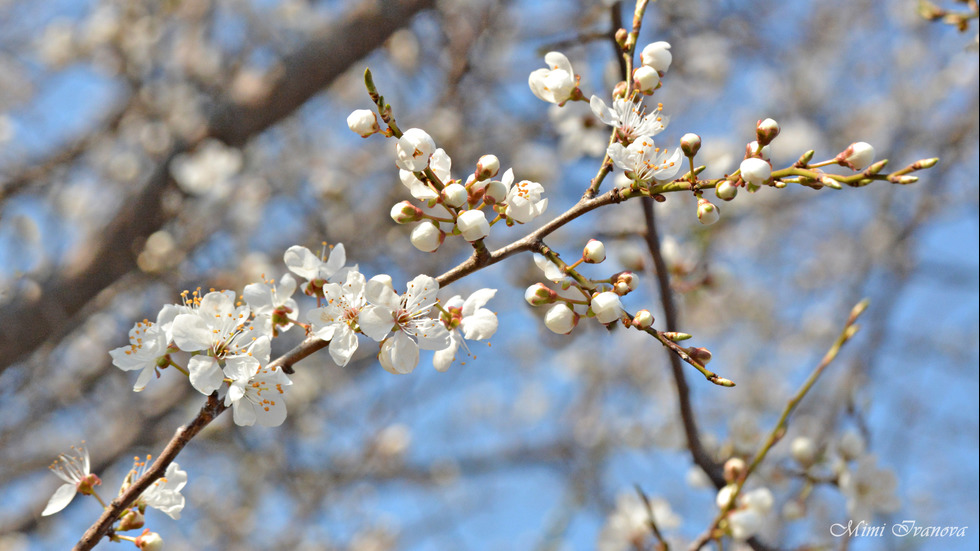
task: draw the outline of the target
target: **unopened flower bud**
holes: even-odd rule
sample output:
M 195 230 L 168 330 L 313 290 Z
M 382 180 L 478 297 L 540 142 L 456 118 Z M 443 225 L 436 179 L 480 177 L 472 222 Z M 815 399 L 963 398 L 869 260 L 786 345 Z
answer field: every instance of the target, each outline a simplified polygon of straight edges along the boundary
M 697 215 L 700 223 L 706 225 L 711 225 L 718 221 L 720 217 L 720 211 L 718 207 L 703 198 L 699 198 L 698 201 Z
M 458 217 L 456 225 L 465 240 L 472 242 L 486 237 L 490 231 L 489 223 L 486 219 L 485 213 L 481 210 L 474 209 L 461 212 Z
M 347 118 L 347 122 L 350 129 L 364 138 L 366 138 L 375 133 L 380 131 L 376 116 L 373 111 L 364 109 L 359 109 L 352 112 Z
M 746 146 L 745 154 L 747 158 L 752 157 L 759 157 L 766 161 L 770 161 L 770 147 L 767 145 L 762 145 L 757 141 L 751 141 Z
M 849 430 L 842 435 L 838 444 L 838 449 L 842 457 L 846 460 L 854 460 L 859 458 L 864 454 L 865 446 L 864 438 L 857 432 L 853 430 Z
M 770 118 L 767 118 L 758 122 L 756 130 L 758 142 L 763 145 L 768 145 L 779 133 L 780 129 L 778 123 L 774 120 Z
M 443 242 L 445 238 L 445 233 L 441 231 L 437 224 L 430 220 L 425 220 L 416 226 L 411 233 L 410 239 L 413 245 L 422 252 L 435 252 Z
M 445 204 L 451 207 L 460 207 L 466 203 L 468 199 L 468 194 L 466 188 L 462 185 L 458 183 L 453 183 L 448 185 L 443 189 L 442 194 Z
M 493 180 L 485 188 L 485 200 L 489 203 L 499 203 L 505 201 L 507 194 L 507 188 L 501 181 Z
M 726 507 L 731 500 L 737 484 L 730 483 L 720 489 L 716 495 L 716 504 L 720 509 Z M 725 480 L 728 480 L 727 475 Z
M 116 530 L 122 532 L 142 528 L 144 525 L 144 515 L 135 509 L 128 509 L 123 512 Z
M 553 305 L 547 312 L 545 316 L 545 324 L 548 329 L 558 334 L 567 334 L 571 332 L 577 324 L 579 316 L 564 302 L 560 302 Z
M 678 342 L 690 339 L 692 338 L 692 335 L 686 333 L 676 332 L 664 332 L 663 336 L 670 340 L 674 342 Z
M 820 183 L 827 187 L 838 190 L 842 189 L 841 183 L 829 176 L 824 175 L 820 179 Z
M 838 164 L 852 169 L 856 171 L 862 170 L 869 166 L 873 162 L 875 155 L 874 147 L 865 142 L 857 142 L 852 144 L 835 158 Z
M 667 42 L 660 41 L 646 45 L 641 52 L 641 64 L 648 66 L 659 72 L 666 72 L 672 61 L 672 55 L 670 51 L 671 45 Z
M 817 455 L 817 449 L 812 439 L 805 437 L 797 437 L 792 440 L 791 445 L 791 455 L 801 466 L 808 467 L 812 465 L 816 459 Z
M 692 133 L 688 133 L 683 135 L 680 141 L 681 149 L 685 156 L 689 157 L 693 157 L 699 152 L 701 145 L 701 139 L 699 135 Z
M 157 533 L 149 531 L 149 529 L 144 529 L 143 533 L 134 540 L 134 544 L 142 551 L 162 551 L 164 542 L 161 536 Z
M 765 184 L 771 178 L 771 166 L 767 161 L 757 158 L 749 158 L 742 161 L 740 165 L 740 172 L 743 180 L 750 184 L 758 186 Z
M 420 172 L 428 166 L 430 158 L 437 148 L 431 136 L 423 130 L 416 128 L 412 128 L 405 131 L 396 144 L 396 165 L 401 169 L 412 172 Z
M 396 204 L 392 208 L 390 212 L 391 217 L 397 224 L 404 224 L 421 220 L 423 215 L 423 211 L 412 203 L 406 200 Z
M 639 277 L 632 272 L 628 271 L 625 271 L 615 275 L 612 279 L 615 293 L 620 296 L 624 296 L 639 287 Z
M 484 180 L 496 176 L 499 170 L 500 165 L 499 160 L 495 155 L 482 155 L 477 163 L 477 168 L 475 174 L 477 180 Z
M 592 298 L 590 307 L 595 316 L 600 323 L 606 324 L 617 321 L 623 313 L 623 308 L 618 294 L 610 291 L 599 293 Z
M 651 67 L 643 65 L 634 70 L 633 77 L 634 85 L 637 90 L 644 94 L 651 94 L 660 84 L 660 77 L 656 70 Z
M 746 469 L 746 464 L 744 460 L 738 457 L 732 457 L 725 462 L 723 472 L 725 481 L 731 483 L 736 481 Z
M 646 329 L 652 326 L 654 320 L 654 316 L 646 309 L 642 309 L 637 312 L 632 320 L 632 324 L 640 329 Z
M 538 306 L 553 303 L 558 297 L 557 293 L 553 290 L 541 283 L 537 283 L 527 288 L 525 292 L 525 299 L 531 306 Z
M 732 182 L 728 180 L 725 180 L 715 187 L 716 197 L 725 201 L 730 201 L 736 197 L 739 188 Z
M 583 260 L 587 263 L 600 263 L 605 260 L 606 256 L 604 244 L 600 241 L 594 239 L 590 239 L 585 247 L 583 251 Z
M 686 349 L 686 351 L 691 358 L 693 360 L 705 368 L 712 358 L 712 354 L 707 348 L 701 347 L 691 347 Z

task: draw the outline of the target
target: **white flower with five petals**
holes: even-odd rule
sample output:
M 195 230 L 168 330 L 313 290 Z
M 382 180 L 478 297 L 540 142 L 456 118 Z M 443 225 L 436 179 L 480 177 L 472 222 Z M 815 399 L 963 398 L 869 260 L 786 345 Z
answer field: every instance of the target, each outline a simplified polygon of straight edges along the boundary
M 379 358 L 383 367 L 390 372 L 398 374 L 410 373 L 417 366 L 420 348 L 430 350 L 441 350 L 448 347 L 450 339 L 448 331 L 438 320 L 426 317 L 435 303 L 439 285 L 435 279 L 426 275 L 420 275 L 409 282 L 407 291 L 401 296 L 396 294 L 390 284 L 390 278 L 376 277 L 367 282 L 365 296 L 370 303 L 362 309 L 359 319 L 361 330 L 371 338 L 382 343 Z
M 289 270 L 295 274 L 307 280 L 307 283 L 303 285 L 303 289 L 306 294 L 317 295 L 324 284 L 346 264 L 346 252 L 342 243 L 338 243 L 331 251 L 325 261 L 305 247 L 299 246 L 292 246 L 284 253 L 284 262 Z
M 329 353 L 338 366 L 346 366 L 358 347 L 358 342 L 355 330 L 358 326 L 360 313 L 367 303 L 364 295 L 366 285 L 365 276 L 354 270 L 350 270 L 344 284 L 329 284 L 323 287 L 326 306 L 309 311 L 307 317 L 311 324 L 311 333 L 324 341 L 330 341 Z
M 490 310 L 482 307 L 496 294 L 496 289 L 485 288 L 475 292 L 464 301 L 461 296 L 457 295 L 449 299 L 442 308 L 449 314 L 443 314 L 442 321 L 449 331 L 450 335 L 450 343 L 448 347 L 436 352 L 433 359 L 434 366 L 438 371 L 443 372 L 447 370 L 455 359 L 456 354 L 460 345 L 466 346 L 463 339 L 472 340 L 487 340 L 497 331 L 498 324 L 497 315 Z
M 593 95 L 590 102 L 590 106 L 594 114 L 604 123 L 617 129 L 620 136 L 629 144 L 641 136 L 654 136 L 664 130 L 669 122 L 669 117 L 662 115 L 662 107 L 658 105 L 657 109 L 647 114 L 641 103 L 630 101 L 620 98 L 614 99 L 612 108 L 608 107 L 600 97 Z
M 289 274 L 285 274 L 280 280 L 278 286 L 273 282 L 267 282 L 249 284 L 244 288 L 243 295 L 245 301 L 251 309 L 255 319 L 254 324 L 262 328 L 263 332 L 267 334 L 278 334 L 279 328 L 287 332 L 294 324 L 287 318 L 288 314 L 297 311 L 298 306 L 295 300 L 291 298 L 297 287 L 296 280 Z
M 501 182 L 507 190 L 504 202 L 506 206 L 504 215 L 519 223 L 526 223 L 543 213 L 547 209 L 548 199 L 540 199 L 544 189 L 540 183 L 524 180 L 514 183 L 513 169 L 508 169 L 501 178 Z
M 172 462 L 167 467 L 164 476 L 144 491 L 138 502 L 161 511 L 175 520 L 179 520 L 181 511 L 185 504 L 185 497 L 179 493 L 186 484 L 188 478 L 186 471 L 181 470 L 178 463 Z
M 617 167 L 624 170 L 627 176 L 639 181 L 648 182 L 655 180 L 669 180 L 677 173 L 681 165 L 682 152 L 678 147 L 672 154 L 655 146 L 653 139 L 648 136 L 642 136 L 626 147 L 619 143 L 611 144 L 607 150 L 607 154 Z

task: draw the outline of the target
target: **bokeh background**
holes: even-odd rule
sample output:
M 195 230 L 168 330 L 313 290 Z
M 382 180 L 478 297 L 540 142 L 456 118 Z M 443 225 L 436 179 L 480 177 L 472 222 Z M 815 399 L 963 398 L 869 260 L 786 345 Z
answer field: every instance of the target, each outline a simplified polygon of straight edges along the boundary
M 468 256 L 466 244 L 452 239 L 436 254 L 419 253 L 387 215 L 392 204 L 409 197 L 393 164 L 393 143 L 377 136 L 365 141 L 345 128 L 347 113 L 370 106 L 361 78 L 368 65 L 402 128 L 422 127 L 452 156 L 454 177 L 465 178 L 481 154 L 494 153 L 521 178 L 542 182 L 552 216 L 575 204 L 597 169 L 609 134 L 582 103 L 559 110 L 532 97 L 526 78 L 554 48 L 568 54 L 586 92 L 608 99 L 618 67 L 609 37 L 617 20 L 631 21 L 632 3 L 572 1 L 60 0 L 5 0 L 0 9 L 0 549 L 66 549 L 99 515 L 94 500 L 79 498 L 54 518 L 38 516 L 59 482 L 45 467 L 70 445 L 85 439 L 110 497 L 137 455 L 154 454 L 202 406 L 202 396 L 170 370 L 140 395 L 130 391 L 136 375 L 113 368 L 107 351 L 124 344 L 129 328 L 190 288 L 231 288 L 285 273 L 281 253 L 293 244 L 341 243 L 365 274 L 390 273 L 398 284 L 421 272 L 437 276 Z M 722 221 L 708 228 L 697 223 L 694 198 L 677 193 L 654 207 L 682 328 L 715 354 L 710 368 L 739 385 L 727 390 L 686 372 L 704 444 L 716 461 L 755 452 L 786 401 L 832 343 L 854 302 L 872 299 L 861 330 L 809 395 L 759 476 L 777 498 L 759 541 L 777 548 L 972 549 L 978 544 L 978 31 L 922 19 L 915 1 L 659 0 L 649 6 L 639 44 L 662 39 L 672 43 L 673 63 L 655 97 L 672 121 L 657 143 L 675 144 L 686 131 L 701 134 L 707 177 L 734 171 L 759 119 L 774 117 L 783 130 L 772 146 L 774 166 L 787 166 L 809 149 L 828 159 L 855 141 L 868 141 L 897 168 L 929 156 L 942 159 L 913 186 L 878 183 L 857 190 L 765 189 L 722 205 Z M 665 350 L 650 338 L 585 322 L 568 337 L 550 334 L 522 298 L 525 286 L 544 279 L 525 254 L 452 284 L 445 297 L 493 286 L 501 328 L 490 344 L 471 343 L 474 357 L 436 374 L 425 355 L 414 374 L 397 378 L 383 371 L 365 339 L 351 365 L 339 369 L 324 352 L 297 364 L 286 423 L 277 429 L 236 427 L 227 414 L 198 437 L 177 459 L 190 478 L 180 522 L 151 510 L 146 521 L 174 549 L 608 549 L 647 549 L 654 540 L 625 521 L 638 487 L 668 513 L 656 513 L 673 548 L 683 548 L 714 518 L 714 492 L 692 466 L 677 412 L 677 397 Z M 918 525 L 968 527 L 964 539 L 832 538 L 828 526 L 850 519 L 846 499 L 833 482 L 835 449 L 844 434 L 859 434 L 879 468 L 895 473 L 900 509 L 875 516 L 876 525 L 914 520 Z M 547 244 L 572 260 L 590 236 L 605 240 L 610 260 L 585 272 L 597 279 L 630 268 L 645 281 L 624 303 L 663 318 L 640 205 L 630 202 L 588 214 L 547 239 Z M 826 479 L 806 497 L 803 519 L 791 518 L 803 487 L 787 443 L 798 435 L 819 443 Z M 519 239 L 529 228 L 495 228 L 491 248 Z M 280 353 L 302 339 L 292 332 L 276 342 Z

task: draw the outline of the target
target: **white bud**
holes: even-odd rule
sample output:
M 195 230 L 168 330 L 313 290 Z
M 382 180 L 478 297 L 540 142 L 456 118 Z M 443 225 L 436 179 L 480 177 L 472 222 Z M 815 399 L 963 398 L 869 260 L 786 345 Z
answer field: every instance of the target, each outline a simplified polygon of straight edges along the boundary
M 589 263 L 600 263 L 605 260 L 606 256 L 604 244 L 600 241 L 594 239 L 590 239 L 584 248 L 583 255 L 584 262 Z
M 645 94 L 650 94 L 660 85 L 660 77 L 656 70 L 648 66 L 643 65 L 634 70 L 633 78 L 636 89 Z
M 798 463 L 804 467 L 809 467 L 814 463 L 817 454 L 817 450 L 813 440 L 807 437 L 796 437 L 791 443 L 791 455 Z
M 424 252 L 435 252 L 443 242 L 445 237 L 445 233 L 441 231 L 437 225 L 430 220 L 425 220 L 416 226 L 411 233 L 410 239 L 413 245 L 418 249 Z
M 499 160 L 495 155 L 482 155 L 477 163 L 476 176 L 477 180 L 484 180 L 496 176 L 499 170 L 500 165 Z
M 720 217 L 720 211 L 718 207 L 703 198 L 699 198 L 698 201 L 697 215 L 700 223 L 706 225 L 711 225 L 718 221 Z
M 372 111 L 364 109 L 359 109 L 352 112 L 347 119 L 347 124 L 352 131 L 366 138 L 380 130 L 375 113 Z
M 770 161 L 770 146 L 766 145 L 760 147 L 759 141 L 751 141 L 746 146 L 746 155 L 750 157 L 757 155 L 766 161 Z
M 680 145 L 685 156 L 692 157 L 696 155 L 700 149 L 701 145 L 701 139 L 699 135 L 692 133 L 688 133 L 681 136 Z
M 149 531 L 149 529 L 144 529 L 143 533 L 132 542 L 142 551 L 159 551 L 163 549 L 164 545 L 164 541 L 158 533 Z
M 403 133 L 396 145 L 396 165 L 401 169 L 413 172 L 423 171 L 428 165 L 430 157 L 436 151 L 436 146 L 431 136 L 421 129 L 411 128 Z
M 716 495 L 716 504 L 719 509 L 724 508 L 729 503 L 737 485 L 733 483 L 729 483 L 729 484 L 721 488 Z
M 851 145 L 836 157 L 838 164 L 848 167 L 856 171 L 863 170 L 874 162 L 875 152 L 873 146 L 865 142 L 856 142 Z
M 590 307 L 597 319 L 600 323 L 607 324 L 618 320 L 624 311 L 618 294 L 610 291 L 598 293 L 598 294 L 592 298 Z
M 735 198 L 739 189 L 733 182 L 726 180 L 722 182 L 715 188 L 717 197 L 725 201 L 729 201 Z
M 749 158 L 742 161 L 740 165 L 740 172 L 743 180 L 751 184 L 758 186 L 762 185 L 770 179 L 771 175 L 771 166 L 767 161 L 757 158 Z
M 842 435 L 838 444 L 838 449 L 842 457 L 846 460 L 854 460 L 859 458 L 863 455 L 865 448 L 865 442 L 863 437 L 857 432 L 853 430 L 849 430 Z
M 541 283 L 537 283 L 527 288 L 525 292 L 525 299 L 531 306 L 538 306 L 554 302 L 557 297 L 557 293 Z
M 466 203 L 468 199 L 468 194 L 466 188 L 462 185 L 458 183 L 452 183 L 445 187 L 442 192 L 445 204 L 451 207 L 460 207 Z
M 394 205 L 391 210 L 390 213 L 391 218 L 398 224 L 404 224 L 420 220 L 422 219 L 422 211 L 417 207 L 408 201 L 403 201 Z
M 472 242 L 486 237 L 490 231 L 490 226 L 483 211 L 474 209 L 461 212 L 458 217 L 456 225 L 464 238 L 468 241 Z
M 571 332 L 577 323 L 577 316 L 569 306 L 563 302 L 559 302 L 550 307 L 545 316 L 545 324 L 548 329 L 558 334 L 567 334 Z
M 507 187 L 500 181 L 495 180 L 486 185 L 485 192 L 485 198 L 492 203 L 499 203 L 505 201 L 507 196 Z
M 760 143 L 767 145 L 779 134 L 780 129 L 778 123 L 773 119 L 767 118 L 757 123 L 757 138 Z
M 641 61 L 643 65 L 651 67 L 655 70 L 661 72 L 666 72 L 672 61 L 672 55 L 670 51 L 671 45 L 667 42 L 661 41 L 646 45 L 641 52 Z
M 646 309 L 640 309 L 635 315 L 632 321 L 632 324 L 640 329 L 646 329 L 652 326 L 654 318 L 650 311 Z

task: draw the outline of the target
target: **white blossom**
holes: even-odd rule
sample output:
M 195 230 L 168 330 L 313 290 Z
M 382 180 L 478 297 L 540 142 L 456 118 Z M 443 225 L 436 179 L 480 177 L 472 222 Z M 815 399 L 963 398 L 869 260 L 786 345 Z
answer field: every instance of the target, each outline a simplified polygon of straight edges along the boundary
M 444 313 L 442 320 L 449 332 L 450 340 L 449 346 L 444 349 L 436 351 L 433 360 L 434 366 L 438 371 L 443 372 L 447 370 L 455 359 L 456 354 L 460 345 L 466 346 L 462 339 L 473 340 L 487 340 L 497 331 L 498 323 L 496 314 L 483 306 L 495 295 L 496 289 L 483 288 L 473 293 L 465 301 L 457 294 L 444 303 L 443 309 L 450 314 L 448 318 Z
M 51 497 L 41 515 L 46 516 L 56 513 L 64 509 L 71 502 L 78 491 L 85 493 L 91 493 L 92 487 L 101 483 L 97 476 L 93 475 L 90 471 L 90 460 L 89 453 L 83 444 L 77 447 L 72 446 L 70 454 L 61 454 L 49 468 L 57 476 L 66 482 L 56 490 L 55 494 Z
M 438 225 L 430 220 L 424 220 L 418 224 L 413 229 L 410 235 L 410 241 L 419 250 L 425 252 L 433 252 L 437 250 L 443 242 L 445 237 L 445 233 L 441 231 Z
M 461 211 L 457 219 L 456 225 L 465 240 L 472 242 L 484 238 L 490 233 L 490 226 L 483 211 L 476 209 Z
M 674 177 L 681 165 L 682 152 L 679 148 L 670 153 L 657 147 L 650 136 L 642 136 L 626 147 L 618 143 L 611 144 L 607 149 L 607 153 L 617 167 L 625 171 L 627 176 L 639 181 L 648 182 L 652 180 L 668 180 Z
M 294 324 L 286 317 L 299 309 L 295 300 L 291 298 L 297 287 L 296 280 L 289 274 L 284 274 L 277 285 L 273 282 L 252 283 L 246 286 L 243 291 L 243 298 L 250 308 L 255 319 L 253 323 L 261 328 L 264 333 L 269 334 L 278 333 L 279 327 L 283 331 L 289 330 Z
M 373 111 L 364 109 L 359 109 L 352 112 L 347 119 L 347 124 L 352 131 L 366 138 L 380 130 L 375 113 Z
M 170 339 L 164 326 L 160 322 L 164 312 L 175 315 L 177 310 L 171 309 L 164 309 L 158 317 L 158 323 L 153 323 L 147 320 L 136 323 L 129 333 L 130 344 L 110 351 L 113 365 L 125 371 L 136 370 L 141 370 L 134 385 L 133 390 L 138 392 L 144 389 L 156 371 L 158 359 L 166 354 Z
M 408 289 L 402 296 L 398 296 L 389 285 L 373 277 L 366 285 L 365 296 L 370 304 L 364 307 L 359 317 L 359 324 L 362 331 L 376 341 L 382 342 L 379 359 L 384 369 L 397 374 L 410 373 L 417 366 L 420 348 L 430 350 L 443 350 L 449 346 L 450 336 L 444 325 L 437 320 L 426 317 L 435 303 L 439 285 L 435 279 L 426 275 L 419 275 L 408 284 Z
M 508 169 L 501 178 L 501 182 L 506 189 L 506 196 L 503 202 L 506 204 L 505 215 L 519 223 L 526 223 L 543 213 L 547 209 L 548 199 L 540 199 L 543 192 L 543 186 L 539 183 L 526 180 L 514 183 L 513 169 Z
M 618 320 L 623 315 L 623 310 L 619 295 L 610 291 L 606 291 L 598 294 L 592 298 L 590 307 L 600 323 L 607 324 Z
M 231 178 L 239 172 L 243 163 L 242 153 L 238 149 L 229 147 L 216 140 L 211 139 L 205 141 L 194 153 L 177 155 L 170 164 L 170 171 L 175 180 L 182 190 L 193 195 L 202 195 L 206 193 L 223 194 L 229 192 Z
M 663 40 L 646 45 L 641 52 L 641 61 L 643 65 L 648 66 L 662 73 L 667 71 L 672 61 L 672 55 L 670 51 L 671 45 Z
M 900 502 L 896 496 L 897 480 L 895 474 L 890 470 L 877 468 L 877 458 L 873 455 L 865 455 L 858 460 L 855 467 L 845 469 L 840 475 L 838 481 L 841 491 L 846 498 L 848 512 L 855 521 L 862 520 L 870 521 L 876 512 L 882 512 L 887 513 L 896 511 L 900 507 Z
M 341 270 L 346 263 L 346 253 L 343 243 L 339 243 L 329 251 L 331 252 L 325 261 L 305 247 L 297 245 L 289 248 L 284 255 L 284 263 L 291 272 L 307 280 L 303 287 L 304 292 L 308 294 L 315 294 L 330 278 Z
M 573 330 L 578 321 L 578 317 L 570 307 L 564 302 L 557 302 L 549 308 L 545 315 L 544 321 L 547 328 L 553 332 L 559 334 L 568 334 Z
M 575 76 L 571 64 L 564 54 L 557 52 L 548 52 L 544 59 L 549 68 L 534 70 L 529 77 L 529 85 L 535 96 L 544 101 L 560 105 L 570 99 L 576 87 Z
M 310 330 L 314 336 L 326 341 L 330 341 L 329 353 L 337 365 L 346 366 L 359 345 L 355 330 L 358 326 L 359 317 L 362 310 L 367 304 L 365 296 L 366 281 L 364 276 L 356 270 L 350 270 L 344 284 L 327 284 L 323 289 L 326 306 L 309 311 L 307 317 L 311 324 Z
M 180 492 L 187 483 L 187 472 L 180 469 L 178 463 L 172 462 L 167 467 L 164 476 L 153 483 L 150 487 L 145 490 L 139 499 L 145 505 L 161 511 L 175 520 L 179 520 L 181 512 L 185 504 L 185 498 Z
M 626 142 L 632 142 L 642 136 L 654 136 L 664 130 L 669 122 L 669 117 L 662 114 L 662 107 L 658 104 L 657 109 L 647 114 L 642 103 L 631 101 L 621 98 L 614 99 L 612 108 L 608 107 L 600 97 L 593 95 L 590 101 L 590 106 L 594 114 L 604 123 L 618 129 L 619 133 Z

